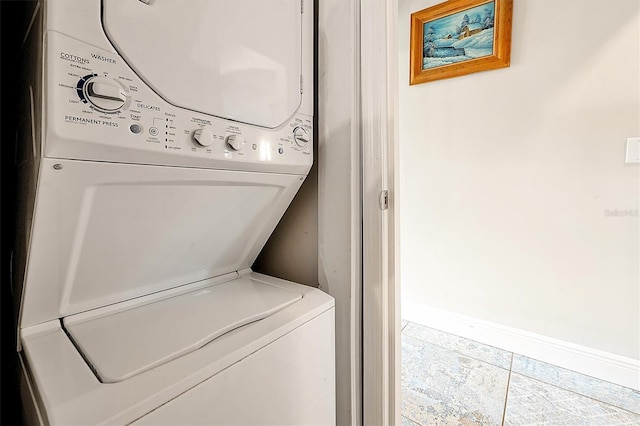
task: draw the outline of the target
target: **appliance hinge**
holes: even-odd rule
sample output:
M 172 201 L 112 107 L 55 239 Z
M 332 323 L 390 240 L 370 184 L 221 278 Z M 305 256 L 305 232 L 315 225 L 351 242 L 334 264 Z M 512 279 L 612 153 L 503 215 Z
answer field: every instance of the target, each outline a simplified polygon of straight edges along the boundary
M 305 12 L 303 10 L 304 8 L 304 0 L 300 0 L 301 12 L 301 14 Z
M 381 210 L 387 210 L 389 206 L 389 197 L 388 190 L 382 190 L 379 197 L 379 202 Z
M 303 94 L 303 76 L 301 73 L 300 78 L 300 93 Z

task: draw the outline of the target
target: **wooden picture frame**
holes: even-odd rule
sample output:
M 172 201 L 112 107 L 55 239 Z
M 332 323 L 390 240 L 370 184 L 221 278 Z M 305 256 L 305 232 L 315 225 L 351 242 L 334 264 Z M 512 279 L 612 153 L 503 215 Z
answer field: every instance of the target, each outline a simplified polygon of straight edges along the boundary
M 510 66 L 511 35 L 513 0 L 450 0 L 411 14 L 410 63 L 410 85 L 448 78 L 486 70 L 506 67 Z

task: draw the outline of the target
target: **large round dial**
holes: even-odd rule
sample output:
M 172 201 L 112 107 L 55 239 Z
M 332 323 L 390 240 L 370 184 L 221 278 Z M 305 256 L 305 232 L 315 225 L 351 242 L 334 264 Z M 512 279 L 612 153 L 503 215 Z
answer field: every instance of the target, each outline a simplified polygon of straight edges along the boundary
M 309 140 L 307 132 L 303 127 L 295 127 L 293 131 L 293 137 L 295 142 L 298 146 L 302 148 L 306 147 L 309 142 Z
M 94 106 L 98 110 L 106 112 L 114 112 L 118 111 L 126 105 L 128 97 L 125 90 L 120 83 L 113 79 L 93 74 L 84 77 L 78 82 L 77 89 L 78 94 L 83 102 L 87 102 Z

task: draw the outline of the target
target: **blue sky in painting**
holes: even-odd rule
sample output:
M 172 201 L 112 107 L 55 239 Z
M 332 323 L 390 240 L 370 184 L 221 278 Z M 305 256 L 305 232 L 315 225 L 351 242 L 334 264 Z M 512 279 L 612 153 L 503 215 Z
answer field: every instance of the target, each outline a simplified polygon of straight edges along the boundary
M 435 27 L 435 31 L 436 39 L 447 33 L 455 34 L 456 26 L 459 26 L 462 21 L 465 14 L 468 14 L 471 22 L 477 13 L 482 17 L 484 17 L 484 10 L 488 8 L 491 10 L 491 14 L 495 17 L 495 2 L 493 1 L 473 8 L 467 9 L 455 14 L 432 21 L 426 22 L 424 24 L 424 32 L 426 33 L 428 28 L 432 26 Z

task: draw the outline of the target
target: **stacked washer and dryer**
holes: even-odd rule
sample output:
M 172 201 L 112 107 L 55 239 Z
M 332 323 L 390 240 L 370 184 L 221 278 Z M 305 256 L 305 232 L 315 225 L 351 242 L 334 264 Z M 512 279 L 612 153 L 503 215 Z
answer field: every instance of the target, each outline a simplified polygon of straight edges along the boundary
M 19 346 L 22 371 L 22 399 L 30 422 L 48 424 L 122 424 L 303 425 L 335 423 L 334 299 L 316 289 L 250 271 L 252 264 L 304 180 L 312 164 L 313 4 L 309 0 L 51 0 L 40 4 L 29 37 L 36 59 L 29 94 L 31 130 L 23 143 L 31 154 L 20 166 L 24 171 L 24 249 L 16 254 L 16 274 L 20 288 Z

